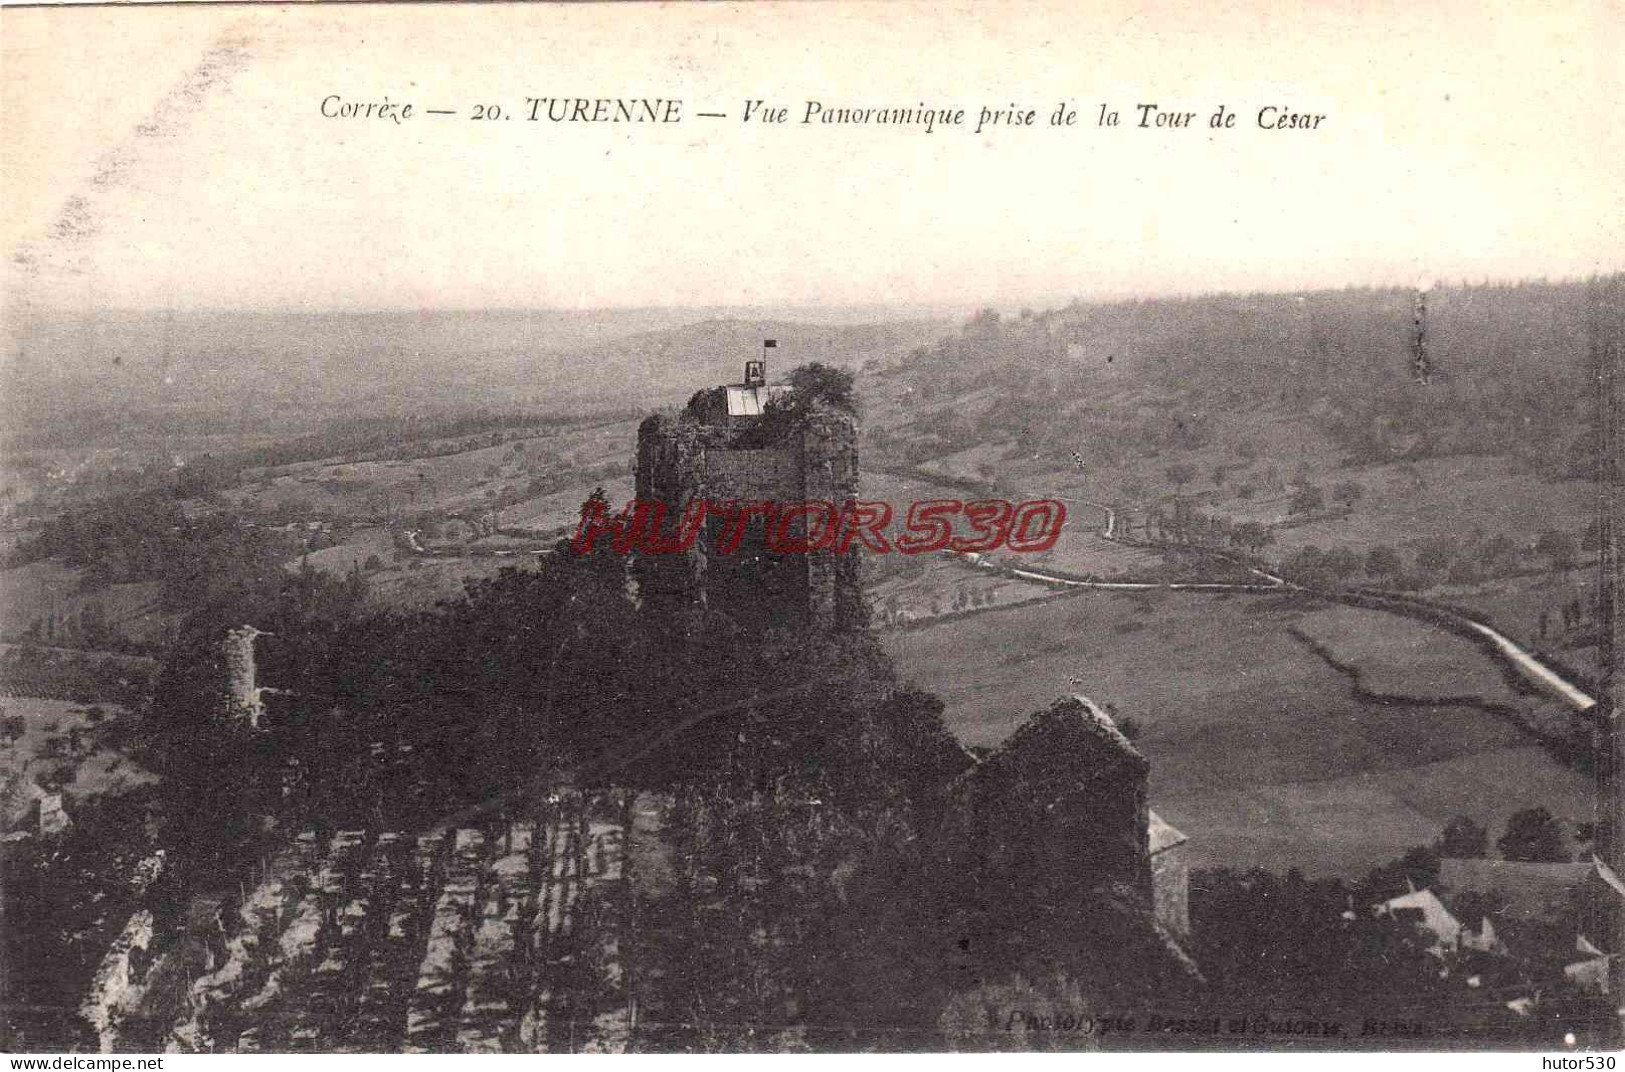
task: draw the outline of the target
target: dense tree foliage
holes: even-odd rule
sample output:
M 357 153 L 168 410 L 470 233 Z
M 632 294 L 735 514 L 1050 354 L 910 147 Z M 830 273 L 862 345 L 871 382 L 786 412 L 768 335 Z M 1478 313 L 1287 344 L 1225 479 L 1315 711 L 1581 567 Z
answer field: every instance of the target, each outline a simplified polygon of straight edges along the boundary
M 1543 806 L 1516 812 L 1509 818 L 1505 831 L 1496 844 L 1503 856 L 1510 860 L 1542 862 L 1561 862 L 1570 859 L 1563 832 L 1554 817 Z
M 1400 289 L 1350 289 L 1293 294 L 1231 294 L 1070 306 L 1015 320 L 984 309 L 952 336 L 914 351 L 900 369 L 922 409 L 992 386 L 997 398 L 973 420 L 977 433 L 961 442 L 921 415 L 914 462 L 1014 433 L 1020 452 L 1064 461 L 1081 437 L 1104 462 L 1129 450 L 1144 455 L 1201 448 L 1220 436 L 1225 415 L 1268 407 L 1301 414 L 1317 408 L 1315 427 L 1333 437 L 1352 465 L 1464 454 L 1504 455 L 1526 468 L 1558 477 L 1594 478 L 1594 434 L 1586 339 L 1586 291 L 1583 285 L 1532 283 L 1442 286 L 1428 292 L 1428 329 L 1433 376 L 1424 390 L 1409 368 L 1415 293 Z M 1108 367 L 1162 400 L 1158 415 L 1097 404 L 1092 398 L 1098 371 Z M 1262 448 L 1243 437 L 1234 442 L 1238 457 L 1251 461 Z
M 88 590 L 115 583 L 155 580 L 161 582 L 160 601 L 166 610 L 179 610 L 224 597 L 230 589 L 241 588 L 247 579 L 272 575 L 297 551 L 284 534 L 250 526 L 233 514 L 213 511 L 194 518 L 178 502 L 165 495 L 151 492 L 103 499 L 65 511 L 61 517 L 47 523 L 38 534 L 20 542 L 7 560 L 11 566 L 55 557 L 68 567 L 82 570 L 82 586 Z

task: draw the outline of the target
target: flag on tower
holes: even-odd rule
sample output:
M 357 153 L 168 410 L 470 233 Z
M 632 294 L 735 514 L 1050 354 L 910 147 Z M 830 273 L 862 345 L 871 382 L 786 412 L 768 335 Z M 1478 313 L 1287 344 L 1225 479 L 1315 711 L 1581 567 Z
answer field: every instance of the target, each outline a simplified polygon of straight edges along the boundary
M 776 348 L 776 340 L 772 339 L 765 339 L 763 345 L 765 349 Z

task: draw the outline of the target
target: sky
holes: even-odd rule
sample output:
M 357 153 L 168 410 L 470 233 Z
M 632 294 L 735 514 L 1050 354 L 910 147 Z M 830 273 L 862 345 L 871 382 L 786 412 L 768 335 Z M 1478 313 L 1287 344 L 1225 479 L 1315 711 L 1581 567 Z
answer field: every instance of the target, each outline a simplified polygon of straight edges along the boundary
M 1614 108 L 1625 96 L 1625 8 L 1617 3 L 1325 3 L 1309 14 L 1290 4 L 972 4 L 836 3 L 600 5 L 257 5 L 10 9 L 0 12 L 0 199 L 7 310 L 228 307 L 316 309 L 1046 303 L 1081 297 L 1582 276 L 1625 267 L 1625 127 Z M 683 121 L 661 125 L 528 123 L 525 97 L 681 97 Z M 963 107 L 967 129 L 799 124 L 808 99 L 833 107 Z M 344 101 L 414 103 L 408 122 L 323 118 L 322 101 L 335 93 Z M 1318 130 L 1259 130 L 1255 118 L 1263 106 L 1326 116 Z M 971 131 L 980 107 L 1036 109 L 1038 126 Z M 1138 129 L 1139 103 L 1197 114 L 1186 129 Z M 747 98 L 786 105 L 792 121 L 775 127 L 740 121 Z M 515 119 L 472 121 L 474 105 L 498 104 Z M 1238 116 L 1229 131 L 1206 126 L 1220 103 Z M 1047 125 L 1059 102 L 1077 110 L 1076 126 Z M 1120 113 L 1121 127 L 1096 126 L 1101 104 Z

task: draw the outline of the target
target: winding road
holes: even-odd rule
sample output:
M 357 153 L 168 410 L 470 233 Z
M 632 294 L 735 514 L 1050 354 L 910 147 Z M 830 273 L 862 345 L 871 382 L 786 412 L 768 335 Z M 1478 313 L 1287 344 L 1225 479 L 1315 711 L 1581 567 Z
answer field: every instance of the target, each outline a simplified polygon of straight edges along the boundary
M 1466 615 L 1447 608 L 1417 603 L 1417 610 L 1406 610 L 1407 603 L 1415 602 L 1405 597 L 1366 593 L 1393 601 L 1371 607 L 1385 612 L 1421 619 L 1420 609 L 1425 606 L 1429 615 L 1449 620 L 1459 627 L 1482 636 L 1526 681 L 1583 713 L 1596 707 L 1597 700 L 1501 632 Z M 1114 590 L 1217 591 L 1256 593 L 1298 591 L 1341 602 L 1339 594 L 1307 589 L 1260 569 L 1250 568 L 1263 582 L 1255 584 L 1228 582 L 1121 582 L 1085 580 L 1060 576 L 1042 570 L 1001 565 L 980 554 L 947 552 L 950 556 L 972 568 L 993 570 L 1019 579 L 1063 587 Z M 1121 542 L 1115 533 L 1116 512 L 1106 505 L 1086 500 L 1075 500 L 1105 513 L 1107 525 L 1100 535 L 1115 542 Z

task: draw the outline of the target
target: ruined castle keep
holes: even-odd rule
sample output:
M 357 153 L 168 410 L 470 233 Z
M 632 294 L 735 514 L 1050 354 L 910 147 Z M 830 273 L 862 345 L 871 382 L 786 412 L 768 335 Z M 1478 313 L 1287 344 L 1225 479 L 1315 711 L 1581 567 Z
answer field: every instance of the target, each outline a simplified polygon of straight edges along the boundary
M 851 414 L 813 405 L 790 421 L 771 411 L 771 403 L 788 398 L 790 387 L 766 385 L 764 365 L 751 361 L 744 384 L 722 386 L 698 393 L 678 416 L 652 415 L 640 425 L 635 479 L 637 499 L 664 503 L 668 511 L 661 531 L 671 534 L 692 501 L 782 504 L 814 500 L 832 503 L 838 509 L 858 495 L 857 429 Z M 742 545 L 733 554 L 715 554 L 722 519 L 707 517 L 704 536 L 680 554 L 642 555 L 633 563 L 643 605 L 690 636 L 702 630 L 708 617 L 721 614 L 743 628 L 791 627 L 826 632 L 859 628 L 864 620 L 857 550 L 780 553 L 766 547 L 767 516 L 753 516 Z M 803 537 L 807 521 L 797 521 Z

